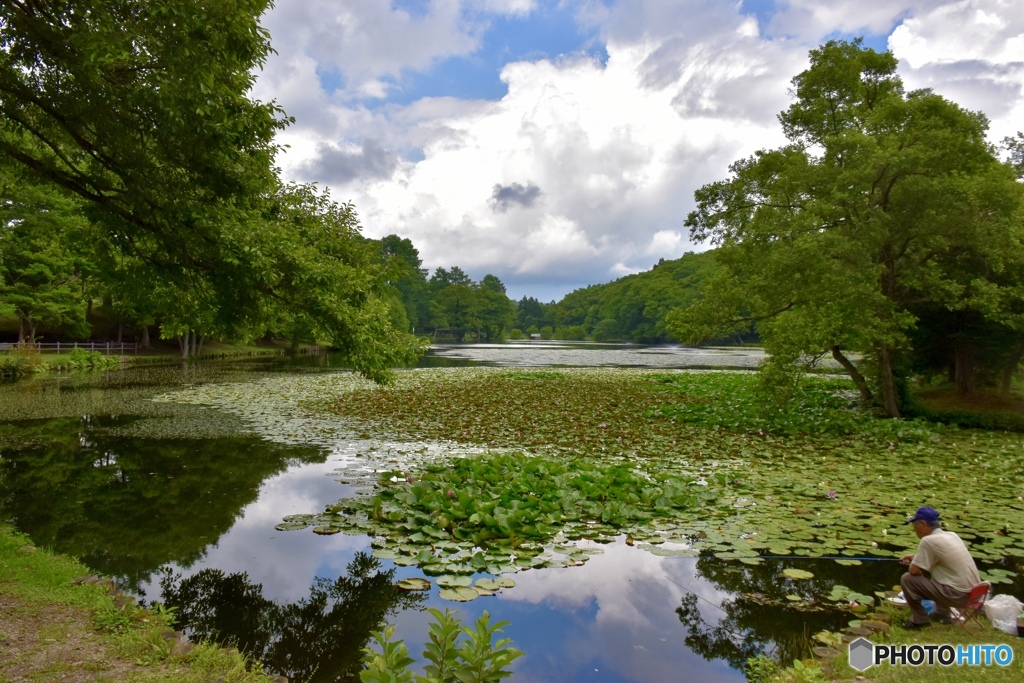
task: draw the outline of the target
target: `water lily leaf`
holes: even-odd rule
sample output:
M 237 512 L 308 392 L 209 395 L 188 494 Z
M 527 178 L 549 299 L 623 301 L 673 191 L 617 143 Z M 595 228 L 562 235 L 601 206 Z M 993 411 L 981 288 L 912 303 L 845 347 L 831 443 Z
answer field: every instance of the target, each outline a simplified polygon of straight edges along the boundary
M 431 584 L 428 580 L 421 578 L 412 578 L 398 581 L 396 585 L 399 588 L 406 591 L 427 591 L 431 589 Z
M 470 586 L 473 582 L 470 577 L 461 575 L 456 576 L 450 575 L 444 575 L 437 578 L 436 582 L 439 586 L 448 587 Z
M 439 592 L 439 597 L 446 600 L 461 602 L 467 602 L 480 597 L 480 593 L 473 588 L 465 586 L 458 586 L 453 588 L 442 588 Z
M 794 568 L 785 568 L 782 573 L 789 578 L 798 580 L 814 578 L 814 574 L 808 571 Z

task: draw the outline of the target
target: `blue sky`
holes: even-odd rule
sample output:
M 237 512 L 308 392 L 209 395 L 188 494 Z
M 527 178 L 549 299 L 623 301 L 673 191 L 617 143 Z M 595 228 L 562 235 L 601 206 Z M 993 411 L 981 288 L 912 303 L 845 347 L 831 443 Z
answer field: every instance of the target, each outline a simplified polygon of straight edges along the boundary
M 691 243 L 682 224 L 699 186 L 725 177 L 729 162 L 783 141 L 775 116 L 788 105 L 788 81 L 807 65 L 807 52 L 828 39 L 862 36 L 869 47 L 893 50 L 908 88 L 929 87 L 964 106 L 988 114 L 994 143 L 1024 127 L 1024 14 L 1009 0 L 833 0 L 827 3 L 814 0 L 514 0 L 279 0 L 264 19 L 277 51 L 259 76 L 255 96 L 275 100 L 298 121 L 280 136 L 287 149 L 278 160 L 286 177 L 327 187 L 335 199 L 354 202 L 368 237 L 397 233 L 414 241 L 427 267 L 459 265 L 477 280 L 490 272 L 504 280 L 510 295 L 557 299 L 573 289 L 650 268 L 657 260 L 708 247 Z

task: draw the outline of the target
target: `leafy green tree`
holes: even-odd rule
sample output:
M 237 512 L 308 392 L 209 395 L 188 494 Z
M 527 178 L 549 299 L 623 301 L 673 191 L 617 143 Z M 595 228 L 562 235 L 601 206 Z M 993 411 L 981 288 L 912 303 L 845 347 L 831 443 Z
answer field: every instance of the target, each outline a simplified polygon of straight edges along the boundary
M 460 284 L 449 285 L 440 290 L 431 303 L 431 308 L 435 326 L 439 328 L 449 328 L 456 331 L 460 340 L 467 332 L 479 330 L 482 325 L 482 321 L 478 291 L 468 284 Z
M 275 134 L 290 121 L 276 105 L 251 100 L 248 94 L 270 49 L 269 35 L 257 22 L 270 0 L 156 0 L 142 3 L 131 0 L 37 0 L 0 3 L 0 151 L 39 178 L 86 199 L 90 219 L 103 227 L 107 241 L 144 262 L 161 285 L 184 296 L 190 309 L 163 323 L 171 335 L 205 335 L 199 324 L 229 337 L 245 337 L 267 322 L 268 309 L 283 309 L 318 336 L 337 346 L 355 370 L 384 381 L 390 364 L 400 364 L 418 351 L 404 330 L 394 330 L 380 258 L 359 234 L 355 212 L 304 186 L 282 185 L 274 170 Z
M 551 304 L 544 304 L 535 298 L 525 296 L 517 302 L 516 319 L 516 326 L 521 329 L 527 329 L 532 326 L 551 325 L 555 325 L 554 308 Z
M 34 183 L 19 169 L 3 164 L 0 168 L 0 301 L 12 308 L 19 321 L 19 343 L 35 342 L 39 325 L 61 330 L 72 336 L 88 335 L 85 317 L 86 304 L 82 288 L 82 254 L 75 249 L 84 242 L 90 226 L 81 212 L 80 202 L 52 187 Z
M 1009 165 L 999 162 L 985 141 L 986 120 L 982 114 L 967 111 L 929 91 L 904 92 L 893 55 L 865 48 L 858 42 L 831 41 L 811 52 L 811 67 L 793 79 L 795 102 L 779 117 L 790 144 L 778 149 L 758 152 L 731 165 L 731 178 L 704 186 L 696 194 L 697 208 L 686 220 L 693 239 L 713 241 L 721 267 L 696 305 L 671 313 L 668 329 L 691 343 L 755 322 L 776 367 L 790 367 L 828 352 L 847 369 L 864 397 L 877 401 L 890 416 L 900 416 L 910 358 L 909 333 L 916 321 L 910 306 L 917 301 L 935 300 L 950 308 L 976 305 L 979 297 L 963 290 L 964 276 L 987 282 L 986 271 L 952 268 L 958 254 L 970 252 L 992 256 L 981 242 L 1019 244 L 1021 194 Z M 867 361 L 857 368 L 842 349 L 861 349 Z
M 409 239 L 392 234 L 380 239 L 381 249 L 386 265 L 389 283 L 397 289 L 401 296 L 407 319 L 417 329 L 425 329 L 429 323 L 429 299 L 426 276 L 428 271 L 424 269 L 418 251 Z
M 273 136 L 287 122 L 276 106 L 255 102 L 246 96 L 270 48 L 268 33 L 258 26 L 258 18 L 269 6 L 268 0 L 234 0 L 198 3 L 191 0 L 159 0 L 143 3 L 121 0 L 85 1 L 41 0 L 30 2 L 5 2 L 0 10 L 0 150 L 36 174 L 86 199 L 114 242 L 159 266 L 167 277 L 208 279 L 217 295 L 219 314 L 231 320 L 252 310 L 251 292 L 262 285 L 244 249 L 249 233 L 258 225 L 264 197 L 272 196 L 277 180 L 272 168 Z

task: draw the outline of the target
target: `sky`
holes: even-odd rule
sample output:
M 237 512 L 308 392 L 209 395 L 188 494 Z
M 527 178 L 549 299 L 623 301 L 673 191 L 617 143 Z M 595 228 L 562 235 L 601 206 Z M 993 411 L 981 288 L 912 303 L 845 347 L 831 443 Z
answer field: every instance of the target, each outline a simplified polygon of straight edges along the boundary
M 368 238 L 395 234 L 413 241 L 426 268 L 458 266 L 478 281 L 487 273 L 500 277 L 513 300 L 528 296 L 551 302 L 578 288 L 609 281 L 710 245 L 691 242 L 683 224 L 700 186 L 726 178 L 731 162 L 785 143 L 776 116 L 790 104 L 790 79 L 808 66 L 808 52 L 828 39 L 862 37 L 866 46 L 895 53 L 906 88 L 929 88 L 964 107 L 987 114 L 993 144 L 1024 129 L 1024 14 L 1016 0 L 307 0 L 279 0 L 263 18 L 275 51 L 258 77 L 254 97 L 275 101 L 297 120 L 280 135 L 278 164 L 285 179 L 319 184 L 338 202 L 352 202 Z

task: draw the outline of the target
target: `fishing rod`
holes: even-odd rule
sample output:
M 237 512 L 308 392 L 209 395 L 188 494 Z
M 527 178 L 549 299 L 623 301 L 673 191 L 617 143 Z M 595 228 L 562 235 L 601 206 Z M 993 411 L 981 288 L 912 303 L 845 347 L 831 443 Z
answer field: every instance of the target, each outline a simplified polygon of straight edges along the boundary
M 895 562 L 901 561 L 901 558 L 877 557 L 862 557 L 840 556 L 820 556 L 816 557 L 797 555 L 798 556 L 784 555 L 766 555 L 748 558 L 751 559 L 774 559 L 797 560 L 845 560 Z

